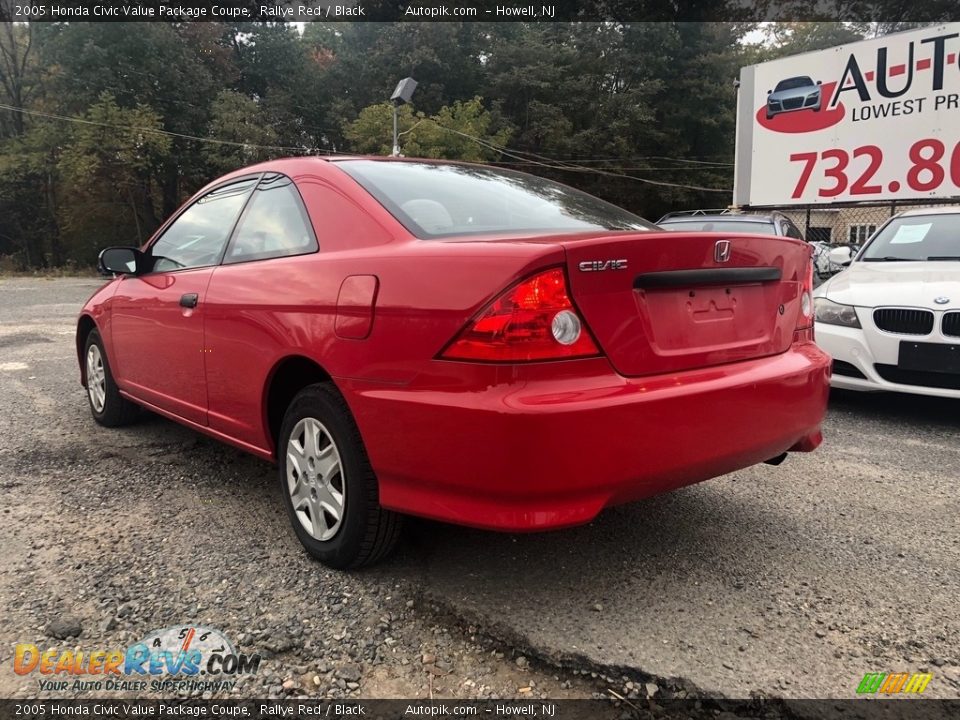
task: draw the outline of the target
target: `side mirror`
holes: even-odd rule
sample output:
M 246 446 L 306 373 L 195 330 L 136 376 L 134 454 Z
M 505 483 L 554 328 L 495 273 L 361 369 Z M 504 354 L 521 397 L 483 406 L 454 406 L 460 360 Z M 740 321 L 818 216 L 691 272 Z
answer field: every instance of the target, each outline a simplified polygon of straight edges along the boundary
M 831 264 L 842 266 L 847 266 L 851 264 L 852 260 L 852 252 L 850 248 L 845 246 L 842 246 L 831 249 L 828 254 L 828 259 Z
M 772 90 L 768 90 L 767 93 L 768 95 L 772 94 Z
M 816 81 L 816 83 L 818 86 L 823 84 L 821 80 L 817 80 L 819 81 Z
M 142 268 L 142 252 L 137 248 L 116 246 L 104 249 L 100 254 L 98 260 L 98 270 L 104 274 L 125 274 L 136 275 Z

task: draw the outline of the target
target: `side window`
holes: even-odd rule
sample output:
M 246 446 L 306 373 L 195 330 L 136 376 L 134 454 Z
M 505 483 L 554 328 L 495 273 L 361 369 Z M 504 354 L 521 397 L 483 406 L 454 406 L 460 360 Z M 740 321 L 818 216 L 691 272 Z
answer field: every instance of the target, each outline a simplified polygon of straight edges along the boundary
M 788 221 L 784 221 L 783 224 L 784 231 L 784 235 L 788 237 L 796 239 L 803 240 L 803 235 L 799 230 L 792 222 Z
M 305 254 L 317 251 L 318 245 L 298 191 L 290 178 L 278 174 L 265 177 L 257 187 L 244 214 L 224 259 L 224 264 L 235 263 Z
M 203 267 L 217 264 L 225 244 L 256 178 L 251 178 L 214 189 L 195 202 L 176 219 L 150 248 L 148 253 L 152 259 L 152 271 L 157 272 Z

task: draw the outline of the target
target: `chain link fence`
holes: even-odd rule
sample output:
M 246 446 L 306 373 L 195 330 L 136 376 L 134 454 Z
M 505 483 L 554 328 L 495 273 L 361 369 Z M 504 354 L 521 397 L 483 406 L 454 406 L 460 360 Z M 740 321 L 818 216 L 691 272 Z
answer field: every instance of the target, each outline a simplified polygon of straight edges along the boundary
M 919 201 L 889 201 L 885 203 L 835 203 L 824 205 L 744 207 L 735 212 L 760 215 L 781 214 L 790 220 L 805 239 L 813 245 L 815 280 L 816 285 L 844 268 L 828 260 L 830 248 L 847 246 L 851 249 L 851 254 L 855 254 L 872 235 L 880 227 L 891 217 L 906 210 L 954 206 L 960 209 L 960 197 L 934 203 Z
M 773 212 L 782 213 L 794 223 L 807 241 L 824 243 L 832 246 L 846 245 L 859 247 L 887 220 L 897 213 L 913 209 L 955 206 L 960 208 L 960 197 L 933 203 L 922 201 L 890 201 L 883 203 L 836 203 L 825 205 L 744 207 L 739 211 L 751 214 L 769 214 Z

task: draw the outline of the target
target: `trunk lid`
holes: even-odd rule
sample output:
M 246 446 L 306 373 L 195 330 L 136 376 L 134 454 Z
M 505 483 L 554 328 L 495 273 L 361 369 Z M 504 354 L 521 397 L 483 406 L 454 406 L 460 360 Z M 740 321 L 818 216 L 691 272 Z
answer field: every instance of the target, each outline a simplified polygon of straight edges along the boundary
M 783 353 L 790 347 L 801 311 L 800 300 L 811 255 L 806 243 L 786 238 L 756 235 L 733 236 L 725 233 L 688 233 L 676 232 L 615 233 L 600 237 L 554 238 L 565 249 L 571 294 L 593 335 L 618 372 L 626 376 L 669 373 Z

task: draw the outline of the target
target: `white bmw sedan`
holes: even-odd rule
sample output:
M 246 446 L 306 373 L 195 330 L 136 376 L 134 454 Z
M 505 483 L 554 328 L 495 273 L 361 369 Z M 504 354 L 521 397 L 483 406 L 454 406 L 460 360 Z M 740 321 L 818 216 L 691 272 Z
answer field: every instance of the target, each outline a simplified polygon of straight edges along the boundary
M 892 218 L 875 233 L 844 270 L 815 289 L 816 341 L 834 359 L 832 385 L 837 388 L 866 391 L 892 391 L 960 399 L 960 207 L 906 211 Z M 845 247 L 831 250 L 831 261 L 841 261 Z

